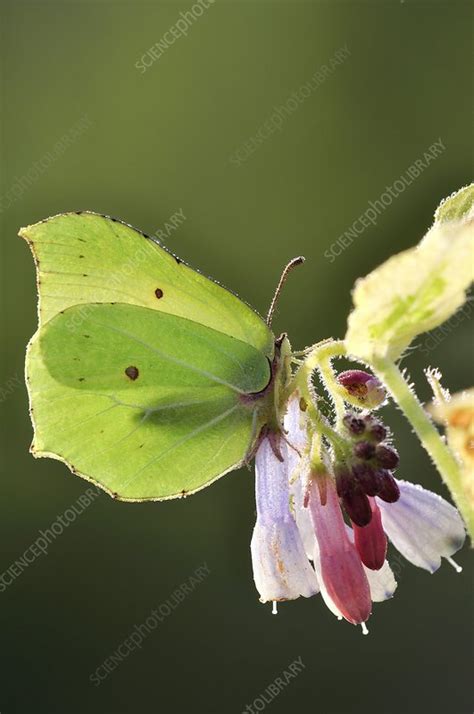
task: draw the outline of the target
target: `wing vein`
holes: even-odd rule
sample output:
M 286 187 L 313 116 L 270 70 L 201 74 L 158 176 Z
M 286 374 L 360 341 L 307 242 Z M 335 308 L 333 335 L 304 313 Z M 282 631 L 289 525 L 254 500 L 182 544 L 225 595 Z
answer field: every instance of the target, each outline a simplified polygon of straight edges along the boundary
M 205 423 L 184 436 L 148 462 L 141 468 L 129 479 L 123 484 L 121 484 L 121 490 L 127 488 L 139 475 L 153 464 L 157 463 L 169 453 L 199 434 L 225 419 L 239 407 L 238 403 L 224 412 Z
M 215 382 L 227 387 L 238 394 L 245 394 L 245 392 L 234 385 L 202 369 L 161 351 L 134 335 L 124 330 L 105 324 L 95 322 L 96 325 L 105 329 L 108 329 L 132 340 L 164 359 L 207 378 L 211 381 Z

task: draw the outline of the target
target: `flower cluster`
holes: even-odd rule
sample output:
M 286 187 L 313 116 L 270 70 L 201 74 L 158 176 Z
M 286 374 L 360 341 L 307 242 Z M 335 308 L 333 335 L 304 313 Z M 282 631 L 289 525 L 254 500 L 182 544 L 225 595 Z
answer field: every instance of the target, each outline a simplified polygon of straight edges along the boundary
M 398 466 L 399 460 L 397 452 L 386 442 L 387 431 L 381 422 L 369 414 L 362 418 L 352 414 L 348 414 L 344 417 L 343 422 L 352 446 L 352 459 L 336 469 L 336 477 L 337 491 L 352 522 L 361 527 L 367 526 L 371 522 L 372 512 L 370 498 L 377 496 L 386 502 L 393 503 L 399 499 L 400 492 L 392 471 Z
M 396 582 L 386 558 L 388 538 L 408 561 L 432 573 L 438 569 L 444 556 L 457 567 L 451 557 L 463 544 L 465 537 L 463 522 L 457 510 L 445 500 L 422 487 L 394 477 L 393 470 L 398 466 L 398 455 L 388 441 L 388 433 L 384 425 L 370 413 L 348 412 L 343 420 L 342 434 L 347 444 L 347 455 L 341 463 L 327 448 L 316 469 L 312 452 L 312 435 L 315 429 L 296 392 L 289 398 L 282 434 L 263 437 L 256 454 L 256 486 L 257 520 L 252 538 L 251 549 L 255 583 L 262 602 L 297 599 L 300 595 L 308 597 L 320 592 L 330 610 L 338 617 L 363 627 L 372 612 L 372 603 L 389 599 L 395 592 Z

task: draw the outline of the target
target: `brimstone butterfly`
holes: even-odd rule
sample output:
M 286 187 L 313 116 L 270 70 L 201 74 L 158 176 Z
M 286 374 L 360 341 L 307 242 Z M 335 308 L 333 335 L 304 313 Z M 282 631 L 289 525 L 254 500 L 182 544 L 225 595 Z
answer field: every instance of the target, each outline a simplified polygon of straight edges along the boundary
M 36 262 L 39 299 L 39 326 L 27 349 L 26 374 L 34 432 L 32 451 L 36 457 L 53 457 L 66 463 L 73 472 L 93 482 L 118 499 L 133 501 L 152 500 L 180 497 L 199 490 L 246 461 L 266 424 L 277 424 L 280 395 L 287 377 L 290 348 L 285 336 L 276 340 L 267 323 L 244 302 L 215 282 L 194 271 L 151 238 L 116 219 L 89 212 L 63 213 L 19 231 L 30 245 Z

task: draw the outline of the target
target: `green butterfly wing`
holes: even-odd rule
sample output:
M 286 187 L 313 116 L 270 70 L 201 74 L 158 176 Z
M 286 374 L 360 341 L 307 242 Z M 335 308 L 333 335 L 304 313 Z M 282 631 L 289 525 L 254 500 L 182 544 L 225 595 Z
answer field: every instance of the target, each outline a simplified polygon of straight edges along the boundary
M 30 245 L 36 262 L 39 299 L 39 325 L 43 325 L 57 313 L 77 304 L 116 302 L 138 305 L 189 319 L 212 328 L 248 343 L 271 358 L 274 345 L 273 335 L 264 322 L 251 308 L 226 289 L 192 269 L 152 239 L 126 224 L 111 218 L 90 212 L 78 212 L 58 215 L 20 230 L 20 234 Z
M 27 379 L 35 434 L 32 449 L 35 456 L 49 456 L 64 461 L 72 470 L 122 500 L 170 499 L 197 491 L 242 463 L 274 404 L 270 387 L 274 337 L 260 317 L 231 293 L 184 265 L 152 241 L 129 227 L 94 214 L 64 214 L 21 231 L 32 244 L 38 268 L 40 300 L 40 327 L 27 348 Z M 126 263 L 128 267 L 144 243 L 147 257 L 120 286 L 113 277 Z M 92 246 L 83 282 L 77 264 L 87 259 L 77 249 L 84 239 Z M 92 236 L 102 254 L 93 254 Z
M 270 380 L 271 371 L 268 359 L 252 346 L 194 322 L 141 307 L 121 304 L 89 304 L 86 317 L 82 308 L 76 305 L 51 319 L 29 345 L 28 376 L 32 398 L 32 413 L 36 427 L 33 450 L 42 455 L 56 455 L 81 475 L 97 483 L 113 495 L 125 500 L 163 499 L 194 492 L 241 463 L 256 435 L 259 424 L 259 399 L 249 399 L 248 394 L 264 391 Z

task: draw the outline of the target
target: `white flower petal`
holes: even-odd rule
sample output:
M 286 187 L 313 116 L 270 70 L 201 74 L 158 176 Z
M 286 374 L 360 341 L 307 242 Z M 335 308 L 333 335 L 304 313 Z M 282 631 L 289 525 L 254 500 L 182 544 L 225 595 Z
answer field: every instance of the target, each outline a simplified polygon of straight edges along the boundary
M 298 450 L 304 449 L 308 441 L 306 427 L 307 418 L 306 413 L 301 411 L 298 393 L 293 393 L 288 402 L 287 409 L 284 419 L 284 428 L 288 434 L 288 441 Z M 299 455 L 294 451 L 295 458 Z
M 436 494 L 410 482 L 397 480 L 400 491 L 400 499 L 394 503 L 386 503 L 380 499 L 376 499 L 382 513 L 382 523 L 385 531 L 394 545 L 406 559 L 415 565 L 434 573 L 440 566 L 442 556 L 447 558 L 461 548 L 465 539 L 465 530 L 463 522 L 456 508 Z
M 290 494 L 292 501 L 292 508 L 303 543 L 307 557 L 312 560 L 314 556 L 315 542 L 315 533 L 308 507 L 304 507 L 304 498 L 309 472 L 309 465 L 307 459 L 303 455 L 308 439 L 305 427 L 306 415 L 300 409 L 298 396 L 294 395 L 290 398 L 284 421 L 284 427 L 287 432 L 289 445 L 287 449 L 288 455 L 288 468 L 290 480 Z
M 281 450 L 284 461 L 280 462 L 274 454 L 269 440 L 265 438 L 260 445 L 256 457 L 256 487 L 257 519 L 252 538 L 251 549 L 254 578 L 261 601 L 294 599 L 300 596 L 309 597 L 317 593 L 319 589 L 315 573 L 306 555 L 300 533 L 290 509 L 289 474 L 289 448 L 285 442 L 281 442 Z
M 397 587 L 397 583 L 387 560 L 385 560 L 382 568 L 376 571 L 364 567 L 369 584 L 371 596 L 373 602 L 381 602 L 391 598 L 394 594 Z
M 276 522 L 271 525 L 262 525 L 258 520 L 254 530 L 251 545 L 252 560 L 255 583 L 262 602 L 295 599 L 301 595 L 305 597 L 310 597 L 318 592 L 318 584 L 315 573 L 306 556 L 296 524 L 292 518 L 285 521 Z

